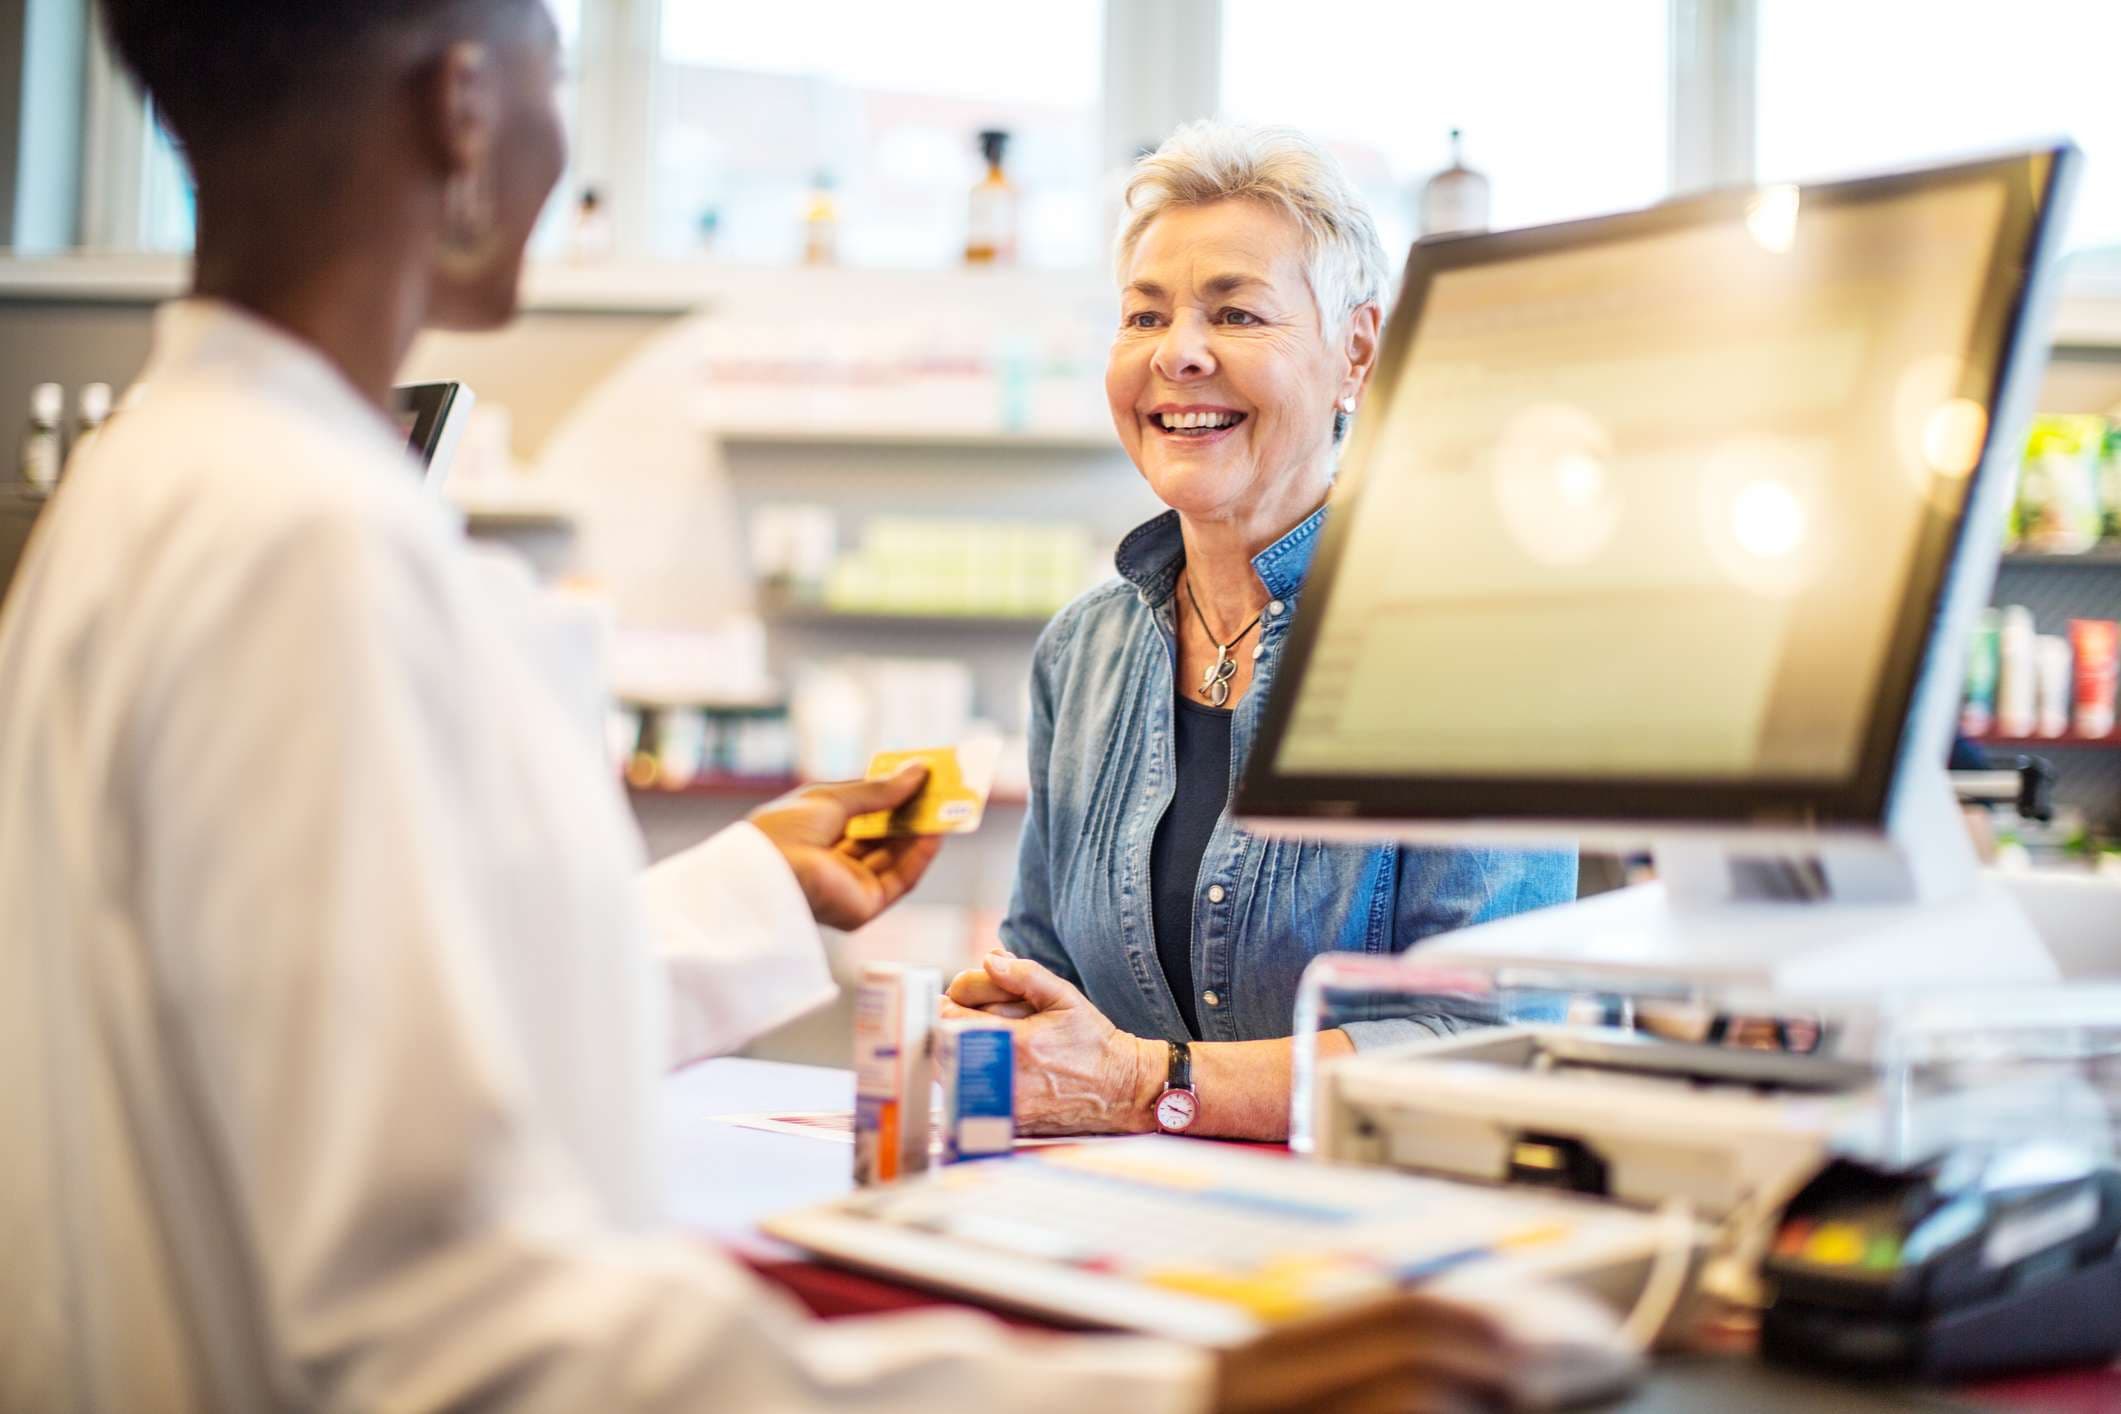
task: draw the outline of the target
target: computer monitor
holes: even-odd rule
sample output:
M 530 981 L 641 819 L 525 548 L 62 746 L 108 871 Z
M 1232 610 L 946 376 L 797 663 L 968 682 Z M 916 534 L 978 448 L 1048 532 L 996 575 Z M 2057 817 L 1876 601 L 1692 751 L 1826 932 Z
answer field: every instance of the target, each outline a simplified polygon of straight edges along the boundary
M 1610 218 L 1416 244 L 1291 637 L 1238 798 L 1237 811 L 1265 832 L 1464 841 L 1554 838 L 1632 847 L 1705 830 L 1790 843 L 1890 832 L 1903 802 L 1942 778 L 1968 627 L 1990 589 L 2027 391 L 2044 355 L 2043 293 L 2077 152 L 2065 143 L 2017 155 L 1871 179 L 1710 194 Z
M 1660 882 L 1481 925 L 1422 945 L 1421 959 L 1570 987 L 1646 978 L 1758 997 L 2050 980 L 2056 967 L 2013 891 L 1979 870 L 1944 774 L 1968 630 L 1992 586 L 2019 434 L 2044 346 L 2055 256 L 2079 155 L 2064 143 L 2020 154 L 1858 181 L 1705 195 L 1610 218 L 1417 245 L 1235 807 L 1261 833 L 1472 844 L 1563 843 L 1652 848 Z

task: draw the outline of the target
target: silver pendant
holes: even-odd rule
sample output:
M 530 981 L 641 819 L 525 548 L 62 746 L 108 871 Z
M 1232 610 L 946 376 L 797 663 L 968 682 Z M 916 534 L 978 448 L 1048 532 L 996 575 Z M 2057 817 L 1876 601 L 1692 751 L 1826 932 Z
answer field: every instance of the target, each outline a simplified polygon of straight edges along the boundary
M 1218 645 L 1218 661 L 1204 670 L 1200 690 L 1202 695 L 1213 707 L 1221 708 L 1227 701 L 1230 694 L 1230 681 L 1235 675 L 1238 665 L 1234 658 L 1230 656 L 1227 645 Z

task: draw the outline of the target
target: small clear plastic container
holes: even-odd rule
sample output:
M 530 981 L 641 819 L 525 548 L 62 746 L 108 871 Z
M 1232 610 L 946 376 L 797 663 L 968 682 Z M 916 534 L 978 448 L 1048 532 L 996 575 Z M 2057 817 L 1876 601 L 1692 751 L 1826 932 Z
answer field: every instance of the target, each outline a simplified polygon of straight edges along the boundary
M 1902 995 L 1881 1003 L 1877 1065 L 1886 1087 L 1888 1130 L 1881 1138 L 1887 1157 L 1910 1161 L 1953 1146 L 2062 1143 L 2106 1160 L 2121 1156 L 2121 984 L 2079 982 L 2044 986 Z

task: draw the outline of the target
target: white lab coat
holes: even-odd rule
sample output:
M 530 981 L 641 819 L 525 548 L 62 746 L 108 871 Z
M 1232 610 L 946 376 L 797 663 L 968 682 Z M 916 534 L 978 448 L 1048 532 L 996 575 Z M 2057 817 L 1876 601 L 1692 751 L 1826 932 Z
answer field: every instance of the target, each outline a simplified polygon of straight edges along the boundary
M 1204 1360 L 1153 1342 L 1018 1339 L 969 1314 L 816 1325 L 696 1241 L 664 1234 L 653 1131 L 655 1081 L 670 1056 L 724 1047 L 822 998 L 829 986 L 815 929 L 783 861 L 746 825 L 646 874 L 619 788 L 519 648 L 523 587 L 482 572 L 416 478 L 393 432 L 314 352 L 232 309 L 192 302 L 163 311 L 143 397 L 105 431 L 51 506 L 0 622 L 0 1341 L 0 1407 L 7 1410 L 418 1409 L 472 1404 L 562 1409 L 1190 1409 L 1203 1398 Z M 650 934 L 676 983 L 665 999 Z

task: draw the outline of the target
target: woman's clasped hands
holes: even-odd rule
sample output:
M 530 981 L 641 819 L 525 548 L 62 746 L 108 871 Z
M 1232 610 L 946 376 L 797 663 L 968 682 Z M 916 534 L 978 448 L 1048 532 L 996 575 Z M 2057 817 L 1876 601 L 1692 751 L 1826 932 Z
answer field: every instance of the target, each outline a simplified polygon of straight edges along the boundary
M 998 949 L 987 954 L 982 967 L 961 972 L 951 982 L 940 1008 L 943 1019 L 1003 1020 L 1012 1031 L 1016 1057 L 1016 1111 L 1018 1132 L 1028 1135 L 1149 1132 L 1155 1129 L 1154 1108 L 1168 1072 L 1168 1046 L 1120 1030 L 1072 983 L 1033 960 Z

